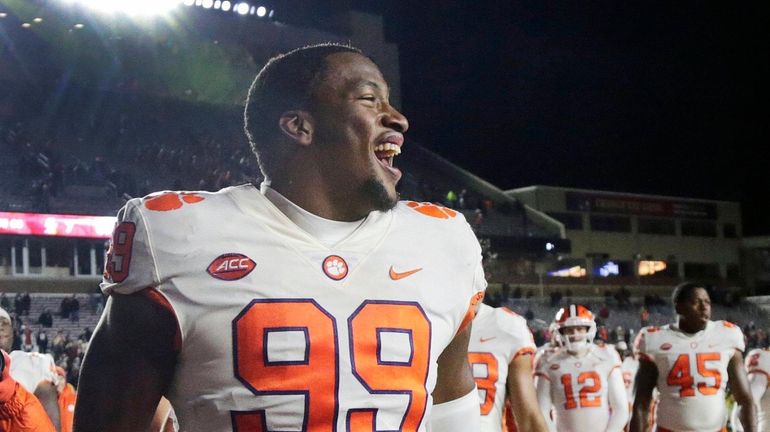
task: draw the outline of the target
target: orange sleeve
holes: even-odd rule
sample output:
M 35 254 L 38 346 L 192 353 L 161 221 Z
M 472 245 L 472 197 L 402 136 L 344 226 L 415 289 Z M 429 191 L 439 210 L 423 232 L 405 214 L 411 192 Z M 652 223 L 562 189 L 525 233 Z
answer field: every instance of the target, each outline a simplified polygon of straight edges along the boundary
M 470 324 L 479 308 L 479 303 L 484 299 L 485 292 L 481 291 L 472 296 L 469 302 L 469 306 L 463 319 L 457 331 L 457 334 L 461 333 L 466 327 Z
M 0 430 L 4 431 L 35 432 L 55 432 L 55 429 L 47 414 L 39 401 L 36 397 L 25 390 L 22 386 L 17 383 L 15 392 L 13 397 L 0 405 Z
M 61 432 L 73 432 L 74 414 L 74 410 L 76 398 L 76 392 L 74 388 L 71 384 L 67 383 L 64 388 L 64 390 L 60 393 L 58 401 L 61 426 Z

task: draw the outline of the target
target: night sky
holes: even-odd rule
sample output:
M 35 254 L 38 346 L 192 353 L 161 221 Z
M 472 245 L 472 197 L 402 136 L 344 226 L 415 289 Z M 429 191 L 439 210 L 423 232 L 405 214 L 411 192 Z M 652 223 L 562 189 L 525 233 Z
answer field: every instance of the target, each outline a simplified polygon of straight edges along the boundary
M 770 141 L 768 114 L 770 67 L 770 3 L 660 2 L 595 2 L 433 1 L 403 2 L 393 0 L 384 2 L 366 1 L 361 9 L 384 14 L 386 37 L 400 48 L 403 109 L 411 121 L 410 137 L 452 161 L 505 189 L 537 184 L 736 201 L 743 203 L 744 235 L 770 235 L 770 219 L 761 209 L 770 189 L 770 160 L 763 149 Z

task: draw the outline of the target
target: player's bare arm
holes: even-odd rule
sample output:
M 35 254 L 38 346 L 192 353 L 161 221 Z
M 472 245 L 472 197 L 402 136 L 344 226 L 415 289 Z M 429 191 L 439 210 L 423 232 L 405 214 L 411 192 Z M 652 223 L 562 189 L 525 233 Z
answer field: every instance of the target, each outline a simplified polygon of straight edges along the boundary
M 469 325 L 457 334 L 452 341 L 444 350 L 438 359 L 437 380 L 436 386 L 432 394 L 434 405 L 440 404 L 460 398 L 466 395 L 475 388 L 475 382 L 467 359 L 468 357 L 467 351 L 471 330 L 471 325 Z
M 57 432 L 61 431 L 61 425 L 58 401 L 58 393 L 54 384 L 47 381 L 45 382 L 41 382 L 35 389 L 34 394 L 38 399 L 55 427 Z
M 536 394 L 539 408 L 541 412 L 541 415 L 546 421 L 547 430 L 551 431 L 555 431 L 555 425 L 551 416 L 551 414 L 553 403 L 551 393 L 550 383 L 548 377 L 543 374 L 536 374 Z
M 146 430 L 151 422 L 160 398 L 165 392 L 172 378 L 176 359 L 174 344 L 177 329 L 175 320 L 171 313 L 150 299 L 140 294 L 130 295 L 113 294 L 107 303 L 102 320 L 95 331 L 83 364 L 79 385 L 74 424 L 74 431 L 81 432 L 112 431 L 117 432 Z
M 532 354 L 525 354 L 517 357 L 510 363 L 508 370 L 508 379 L 506 384 L 507 390 L 507 396 L 511 402 L 511 406 L 517 426 L 518 430 L 525 431 L 544 432 L 548 431 L 545 421 L 541 413 L 532 379 Z
M 630 425 L 630 432 L 646 432 L 649 426 L 648 421 L 652 399 L 653 391 L 656 385 L 658 374 L 658 370 L 654 363 L 640 358 L 639 367 L 635 378 L 634 401 Z
M 463 432 L 471 430 L 478 430 L 480 426 L 480 419 L 479 402 L 475 382 L 468 359 L 468 347 L 471 330 L 470 323 L 458 333 L 437 359 L 437 383 L 432 394 L 433 398 L 433 409 L 430 421 L 432 430 L 451 432 Z
M 728 364 L 728 377 L 730 386 L 737 404 L 740 406 L 740 420 L 745 432 L 753 432 L 757 431 L 757 416 L 756 407 L 751 392 L 746 371 L 743 365 L 744 364 L 743 355 L 737 350 Z

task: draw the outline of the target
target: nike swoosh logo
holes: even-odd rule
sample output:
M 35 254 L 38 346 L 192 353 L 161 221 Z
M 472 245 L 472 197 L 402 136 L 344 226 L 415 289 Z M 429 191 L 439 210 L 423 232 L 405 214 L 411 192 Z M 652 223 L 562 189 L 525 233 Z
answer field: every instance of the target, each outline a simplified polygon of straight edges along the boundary
M 482 343 L 484 343 L 488 341 L 497 338 L 495 337 L 490 337 L 486 338 L 482 337 L 478 340 Z
M 405 278 L 414 274 L 422 270 L 422 268 L 418 268 L 411 270 L 403 272 L 398 272 L 394 270 L 393 266 L 391 266 L 389 270 L 389 275 L 392 280 L 399 280 Z

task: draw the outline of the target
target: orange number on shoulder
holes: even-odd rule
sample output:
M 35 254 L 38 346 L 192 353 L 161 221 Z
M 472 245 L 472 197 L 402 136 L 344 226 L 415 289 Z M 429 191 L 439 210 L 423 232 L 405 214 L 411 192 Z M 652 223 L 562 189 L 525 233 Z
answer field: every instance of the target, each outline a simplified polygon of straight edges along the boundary
M 136 229 L 136 225 L 132 222 L 122 222 L 115 227 L 110 243 L 105 262 L 105 268 L 104 275 L 107 280 L 118 283 L 124 281 L 129 275 L 133 241 Z
M 593 407 L 597 407 L 601 406 L 602 401 L 600 393 L 602 389 L 602 383 L 600 375 L 594 371 L 587 371 L 579 374 L 577 378 L 577 384 L 582 386 L 579 392 L 579 404 L 575 397 L 573 387 L 573 378 L 572 374 L 565 374 L 561 376 L 561 383 L 563 387 L 565 395 L 565 401 L 564 408 L 568 410 L 577 408 L 579 406 L 582 408 Z M 585 385 L 588 380 L 592 384 Z
M 699 375 L 704 378 L 713 378 L 713 384 L 710 385 L 705 382 L 700 382 L 695 385 L 695 379 L 691 372 L 690 359 L 690 354 L 680 354 L 677 358 L 672 368 L 667 377 L 667 384 L 670 386 L 680 386 L 679 397 L 690 397 L 695 396 L 695 386 L 702 395 L 712 395 L 717 393 L 721 386 L 722 378 L 719 370 L 709 369 L 706 365 L 706 361 L 719 361 L 722 356 L 718 353 L 696 353 L 695 357 L 696 361 L 696 368 Z
M 255 395 L 304 395 L 302 430 L 317 432 L 334 432 L 336 428 L 339 411 L 339 341 L 335 318 L 314 301 L 309 299 L 268 299 L 252 301 L 233 321 L 234 363 L 235 376 Z M 366 301 L 349 318 L 350 355 L 353 374 L 370 394 L 406 394 L 410 396 L 399 430 L 407 432 L 418 430 L 423 420 L 428 400 L 427 379 L 430 360 L 430 322 L 418 304 L 403 302 L 376 302 Z M 264 410 L 231 413 L 234 431 L 268 432 Z M 348 410 L 347 431 L 375 430 L 377 407 Z M 405 357 L 388 358 L 382 339 L 386 333 L 398 333 L 394 343 L 409 344 L 398 351 L 409 354 Z M 293 351 L 285 350 L 287 338 L 293 339 L 300 349 Z M 274 336 L 277 349 L 271 350 L 270 344 Z
M 487 415 L 493 410 L 496 393 L 496 385 L 499 374 L 497 360 L 493 354 L 486 352 L 468 352 L 469 361 L 474 371 L 474 379 L 479 390 L 484 392 L 485 396 L 480 402 L 481 415 Z M 486 370 L 486 376 L 477 376 L 475 373 L 478 370 Z M 480 368 L 475 367 L 478 364 Z

